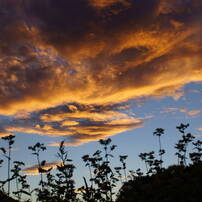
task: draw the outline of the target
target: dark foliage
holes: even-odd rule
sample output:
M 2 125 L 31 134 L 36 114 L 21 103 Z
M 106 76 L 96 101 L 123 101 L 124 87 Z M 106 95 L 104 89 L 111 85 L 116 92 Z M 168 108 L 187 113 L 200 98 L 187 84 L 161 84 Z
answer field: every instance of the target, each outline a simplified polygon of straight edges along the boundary
M 192 165 L 188 167 L 177 165 L 171 166 L 160 173 L 155 174 L 151 176 L 142 176 L 128 182 L 121 188 L 117 202 L 176 202 L 199 202 L 202 198 L 202 194 L 201 190 L 202 186 L 202 162 Z
M 3 202 L 16 202 L 18 201 L 10 197 L 5 193 L 1 191 L 0 192 L 0 201 Z

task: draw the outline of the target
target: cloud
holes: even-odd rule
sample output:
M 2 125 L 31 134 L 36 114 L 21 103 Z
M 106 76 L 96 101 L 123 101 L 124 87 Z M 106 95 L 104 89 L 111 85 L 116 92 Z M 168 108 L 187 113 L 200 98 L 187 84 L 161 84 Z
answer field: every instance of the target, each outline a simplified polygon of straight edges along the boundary
M 200 128 L 199 128 L 196 130 L 202 131 L 202 127 Z
M 166 108 L 163 110 L 159 112 L 161 113 L 165 113 L 174 112 L 178 112 L 185 113 L 190 116 L 194 116 L 200 114 L 202 111 L 200 110 L 190 110 L 183 108 L 177 108 L 173 107 L 169 108 L 170 107 Z
M 59 107 L 47 109 L 46 110 L 31 114 L 29 117 L 18 117 L 12 120 L 6 124 L 0 125 L 3 133 L 18 133 L 16 132 L 31 134 L 46 135 L 52 137 L 60 137 L 59 141 L 64 138 L 65 144 L 74 145 L 74 146 L 89 142 L 98 140 L 120 133 L 137 128 L 143 126 L 143 120 L 128 115 L 125 111 L 129 105 L 113 105 L 109 106 L 89 105 L 80 105 L 76 103 L 72 103 L 65 105 Z
M 123 7 L 123 5 L 126 6 L 130 6 L 130 5 L 129 1 L 125 0 L 89 0 L 89 5 L 97 8 L 104 8 L 119 4 L 122 4 Z
M 190 110 L 190 111 L 184 108 L 180 108 L 182 109 L 179 109 L 179 112 L 185 113 L 191 116 L 194 116 L 202 112 L 201 110 Z
M 164 113 L 175 112 L 179 110 L 178 108 L 173 107 L 170 107 L 166 108 L 164 110 L 160 111 L 160 113 Z
M 200 22 L 202 5 L 189 0 L 184 3 L 180 2 L 151 0 L 145 4 L 145 1 L 83 1 L 79 0 L 73 1 L 62 0 L 58 2 L 52 0 L 40 1 L 27 0 L 20 4 L 18 0 L 11 2 L 2 1 L 1 13 L 2 21 L 1 26 L 3 34 L 1 38 L 7 48 L 2 45 L 1 50 L 2 58 L 0 63 L 1 67 L 0 114 L 13 114 L 25 111 L 31 112 L 61 105 L 67 102 L 77 102 L 87 104 L 101 104 L 118 103 L 133 98 L 138 98 L 142 96 L 161 96 L 170 95 L 174 97 L 177 95 L 177 90 L 187 83 L 201 81 L 201 29 Z M 120 12 L 112 12 L 112 9 L 118 9 Z M 98 13 L 97 7 L 103 7 Z
M 1 132 L 0 133 L 0 137 L 3 137 L 11 135 L 9 134 L 11 133 Z
M 23 173 L 27 175 L 39 175 L 40 173 L 38 171 L 38 167 L 40 166 L 36 165 L 31 165 L 33 166 L 30 166 L 22 170 Z M 46 165 L 41 167 L 46 170 L 47 170 L 51 168 L 55 169 L 56 168 L 58 167 L 56 166 L 61 164 L 61 162 L 59 161 L 54 161 L 52 162 L 48 162 L 44 164 Z
M 193 116 L 198 114 L 201 113 L 201 110 L 192 110 L 188 112 L 187 113 L 191 116 Z
M 201 28 L 202 10 L 202 1 L 188 0 L 184 1 L 164 0 L 137 1 L 133 0 L 62 0 L 58 1 L 52 0 L 37 1 L 33 0 L 0 0 L 0 69 L 0 114 L 18 117 L 23 114 L 32 117 L 23 122 L 19 123 L 20 118 L 4 127 L 10 132 L 15 131 L 48 135 L 71 136 L 80 141 L 95 139 L 104 135 L 113 135 L 116 131 L 112 128 L 114 120 L 110 120 L 112 116 L 117 116 L 117 122 L 123 122 L 117 127 L 118 132 L 133 128 L 137 125 L 136 120 L 115 110 L 99 112 L 86 110 L 80 110 L 72 112 L 47 113 L 43 110 L 56 109 L 68 103 L 78 103 L 87 106 L 110 106 L 124 102 L 130 99 L 139 99 L 144 96 L 160 98 L 166 96 L 171 96 L 177 99 L 184 94 L 178 90 L 190 82 L 202 82 L 201 56 L 202 52 Z M 101 136 L 97 134 L 84 137 L 79 133 L 97 131 L 96 127 L 103 132 Z M 37 121 L 33 118 L 32 113 L 38 114 Z M 130 125 L 131 121 L 135 124 Z

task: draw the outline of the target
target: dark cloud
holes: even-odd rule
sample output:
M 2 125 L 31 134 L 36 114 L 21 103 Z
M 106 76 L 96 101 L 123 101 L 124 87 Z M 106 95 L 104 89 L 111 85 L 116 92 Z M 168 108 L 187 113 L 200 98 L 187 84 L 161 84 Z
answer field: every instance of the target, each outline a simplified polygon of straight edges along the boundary
M 169 95 L 177 98 L 181 95 L 177 90 L 189 82 L 202 82 L 201 56 L 202 50 L 201 25 L 202 1 L 183 0 L 107 0 L 62 0 L 58 1 L 52 0 L 1 0 L 0 7 L 0 115 L 14 115 L 18 117 L 23 114 L 31 117 L 29 121 L 19 123 L 19 119 L 11 123 L 22 133 L 23 125 L 27 124 L 26 131 L 44 134 L 72 135 L 75 140 L 77 136 L 79 141 L 86 138 L 88 133 L 93 134 L 92 139 L 99 138 L 104 134 L 107 136 L 133 128 L 135 119 L 129 117 L 125 117 L 113 106 L 133 98 L 140 98 L 144 96 L 156 96 L 160 97 Z M 117 121 L 112 123 L 111 116 L 116 116 L 122 120 L 121 126 Z M 62 107 L 67 103 L 74 103 L 65 107 Z M 7 132 L 16 131 L 14 127 Z M 120 128 L 116 132 L 113 127 Z M 33 113 L 37 118 L 33 120 Z M 35 125 L 35 121 L 40 123 Z
M 138 29 L 146 27 L 150 25 L 152 19 L 156 17 L 159 4 L 159 0 L 143 1 L 127 1 L 129 6 L 117 13 L 115 12 L 121 5 L 115 1 L 111 6 L 105 7 L 105 9 L 97 10 L 96 7 L 91 6 L 90 1 L 76 0 L 77 1 L 72 0 L 68 1 L 64 0 L 57 2 L 53 0 L 40 1 L 29 0 L 25 2 L 25 9 L 27 16 L 30 20 L 30 25 L 36 28 L 39 32 L 42 42 L 52 45 L 65 55 L 71 55 L 76 53 L 82 48 L 86 48 L 86 46 L 98 46 L 103 43 L 106 45 L 109 43 L 109 48 L 113 48 L 112 41 L 118 43 L 120 35 L 120 31 L 124 33 L 134 31 Z M 94 55 L 92 49 L 88 56 Z M 103 49 L 99 51 L 107 51 Z

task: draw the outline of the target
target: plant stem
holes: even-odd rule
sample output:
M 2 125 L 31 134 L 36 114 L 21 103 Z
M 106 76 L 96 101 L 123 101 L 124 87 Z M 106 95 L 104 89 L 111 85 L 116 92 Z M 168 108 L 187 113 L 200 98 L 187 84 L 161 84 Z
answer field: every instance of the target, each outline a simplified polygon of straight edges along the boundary
M 90 178 L 91 180 L 93 177 L 92 176 L 92 172 L 90 164 L 88 167 L 89 168 Z M 93 182 L 94 181 L 90 180 L 91 181 L 91 185 L 93 188 Z
M 9 144 L 9 149 L 8 162 L 8 181 L 9 179 L 8 184 L 8 197 L 10 194 L 10 168 L 11 154 L 11 147 Z
M 146 161 L 145 160 L 145 164 L 147 173 L 148 173 L 148 169 Z
M 160 164 L 162 169 L 162 161 L 161 148 L 162 148 L 161 143 L 160 134 L 158 137 L 159 142 L 159 146 L 160 150 L 159 151 L 159 155 L 161 163 Z
M 16 176 L 16 187 L 18 194 L 17 192 L 18 196 L 18 200 L 20 201 L 19 189 L 18 182 L 18 178 Z
M 41 172 L 40 173 L 41 181 L 42 191 L 44 187 L 43 182 L 43 176 Z M 41 165 L 40 164 L 39 153 L 37 155 L 38 166 L 40 169 Z
M 127 179 L 126 174 L 126 169 L 124 168 L 125 181 L 126 183 Z

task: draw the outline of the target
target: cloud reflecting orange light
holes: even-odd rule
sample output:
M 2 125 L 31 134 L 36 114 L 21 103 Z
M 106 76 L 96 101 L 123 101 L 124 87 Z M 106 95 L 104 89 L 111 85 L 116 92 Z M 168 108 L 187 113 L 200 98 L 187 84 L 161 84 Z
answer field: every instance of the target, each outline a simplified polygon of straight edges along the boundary
M 3 133 L 16 133 L 16 132 L 32 134 L 47 135 L 53 137 L 61 137 L 65 140 L 65 144 L 73 145 L 77 145 L 107 137 L 143 126 L 143 120 L 130 116 L 125 113 L 117 110 L 125 110 L 128 106 L 105 106 L 103 109 L 103 106 L 92 106 L 71 104 L 58 108 L 54 108 L 47 110 L 38 114 L 32 115 L 34 117 L 25 117 L 21 118 L 19 117 L 7 124 L 8 125 L 1 126 Z M 114 111 L 111 110 L 114 108 Z
M 38 167 L 40 166 L 36 165 L 31 165 L 33 166 L 30 166 L 22 170 L 23 173 L 27 175 L 39 175 L 40 173 L 38 171 Z M 60 165 L 62 163 L 59 161 L 54 161 L 52 162 L 48 162 L 43 166 L 41 167 L 46 170 L 47 170 L 51 168 L 54 169 L 58 166 L 56 165 Z
M 20 0 L 11 1 L 1 0 L 0 5 L 0 17 L 2 21 L 0 28 L 0 114 L 18 117 L 25 115 L 29 117 L 29 113 L 39 113 L 38 123 L 25 126 L 21 124 L 6 126 L 3 132 L 22 132 L 56 136 L 75 136 L 76 142 L 85 142 L 128 130 L 142 124 L 132 117 L 116 110 L 107 110 L 101 112 L 85 110 L 79 111 L 75 105 L 67 112 L 48 113 L 48 109 L 55 108 L 68 103 L 78 103 L 87 106 L 95 105 L 108 106 L 144 96 L 156 97 L 171 96 L 177 100 L 184 93 L 177 91 L 190 82 L 202 82 L 202 62 L 201 57 L 202 51 L 201 28 L 202 6 L 201 0 L 197 1 L 187 0 L 186 2 L 170 0 L 166 1 L 153 0 L 149 1 L 121 0 L 91 0 L 85 1 L 81 0 L 39 1 L 27 0 L 20 4 Z M 190 116 L 201 112 L 195 111 L 186 111 Z M 89 120 L 88 125 L 82 125 L 84 119 Z M 51 123 L 56 121 L 58 127 Z M 79 134 L 85 133 L 85 138 Z

